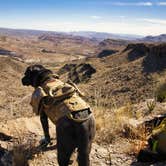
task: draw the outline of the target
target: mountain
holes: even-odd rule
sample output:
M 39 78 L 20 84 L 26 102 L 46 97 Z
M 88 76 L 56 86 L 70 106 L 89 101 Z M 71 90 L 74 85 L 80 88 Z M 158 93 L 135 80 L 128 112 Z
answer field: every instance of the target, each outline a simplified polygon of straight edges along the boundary
M 71 34 L 61 33 L 48 33 L 43 31 L 19 30 L 4 29 L 0 29 L 0 55 L 14 56 L 22 59 L 27 62 L 35 62 L 46 63 L 46 62 L 50 63 L 55 62 L 60 63 L 58 62 L 68 61 L 85 58 L 86 57 L 92 57 L 96 56 L 105 50 L 109 50 L 104 52 L 104 57 L 106 52 L 107 56 L 111 49 L 118 51 L 126 46 L 129 42 L 129 41 L 117 39 L 106 39 L 101 41 L 95 38 L 91 38 L 80 36 L 75 36 Z
M 125 34 L 119 34 L 109 33 L 101 32 L 85 31 L 76 31 L 74 32 L 69 32 L 69 34 L 71 34 L 75 36 L 81 36 L 90 38 L 94 38 L 100 40 L 108 39 L 108 38 L 112 39 L 116 39 L 129 40 L 133 40 L 141 38 L 142 36 L 137 35 Z
M 146 42 L 166 42 L 166 34 L 162 34 L 158 36 L 148 36 L 144 38 L 141 39 L 141 41 Z
M 97 47 L 98 43 L 99 43 L 97 39 L 84 37 L 80 36 L 74 36 L 70 34 L 45 34 L 38 37 L 39 42 L 44 41 L 44 42 L 47 41 L 51 42 L 54 46 L 54 50 L 55 48 L 56 52 L 66 54 L 75 55 L 92 56 L 94 55 L 96 47 Z
M 4 35 L 11 36 L 9 35 L 16 36 L 40 36 L 44 34 L 57 35 L 55 34 L 68 35 L 78 36 L 82 37 L 89 38 L 93 39 L 92 38 L 96 39 L 100 41 L 109 38 L 116 39 L 133 40 L 141 38 L 142 36 L 137 35 L 125 34 L 121 34 L 107 33 L 103 32 L 87 31 L 82 31 L 64 32 L 50 31 L 42 30 L 24 29 L 18 29 L 4 28 L 0 28 L 0 35 Z
M 29 30 L 27 34 L 27 32 L 22 31 L 18 35 L 16 31 L 10 31 L 10 33 L 6 32 L 7 33 L 1 33 L 0 36 L 0 55 L 13 56 L 14 56 L 18 57 L 27 62 L 41 62 L 39 63 L 46 62 L 60 62 L 72 60 L 86 57 L 87 56 L 93 56 L 95 52 L 97 46 L 99 42 L 95 39 L 93 39 L 82 37 L 70 35 L 66 35 L 62 33 L 53 34 L 45 33 L 41 34 L 39 33 L 35 34 L 33 31 L 33 36 L 31 32 L 29 36 Z
M 99 50 L 104 49 L 108 49 L 112 48 L 113 49 L 118 49 L 116 50 L 123 48 L 128 45 L 131 41 L 116 39 L 117 40 L 113 39 L 106 39 L 102 41 L 101 41 L 98 46 L 98 49 L 101 49 Z
M 49 31 L 44 31 L 36 30 L 32 30 L 18 29 L 3 28 L 0 28 L 0 35 L 13 36 L 18 36 L 16 37 L 21 36 L 27 36 L 25 37 L 30 36 L 40 36 L 40 35 L 45 33 L 49 33 Z
M 91 64 L 94 69 L 96 69 L 96 73 L 93 74 L 91 79 L 85 84 L 87 85 L 82 84 L 80 85 L 83 90 L 87 92 L 87 96 L 91 96 L 88 100 L 93 103 L 97 100 L 102 104 L 109 107 L 114 106 L 121 106 L 128 102 L 134 103 L 138 103 L 148 98 L 153 98 L 155 83 L 157 81 L 156 78 L 162 78 L 162 75 L 164 75 L 166 67 L 166 44 L 160 44 L 156 45 L 152 44 L 136 43 L 132 43 L 134 44 L 129 44 L 121 51 L 115 54 L 101 58 L 89 58 L 84 62 Z

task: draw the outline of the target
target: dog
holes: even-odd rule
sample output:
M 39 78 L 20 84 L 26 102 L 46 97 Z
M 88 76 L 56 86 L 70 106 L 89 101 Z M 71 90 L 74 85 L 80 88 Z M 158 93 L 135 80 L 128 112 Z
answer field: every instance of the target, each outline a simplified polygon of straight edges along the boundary
M 79 166 L 90 166 L 90 161 L 89 157 L 93 140 L 95 135 L 95 120 L 90 107 L 86 106 L 85 102 L 80 104 L 78 108 L 83 108 L 80 105 L 85 107 L 84 109 L 76 110 L 77 107 L 75 107 L 75 110 L 70 113 L 67 109 L 68 114 L 63 114 L 57 118 L 52 118 L 53 122 L 55 123 L 56 129 L 57 146 L 58 160 L 58 164 L 61 166 L 65 166 L 69 165 L 70 158 L 74 150 L 77 148 L 78 156 L 77 160 Z M 69 107 L 60 108 L 69 101 L 74 95 L 73 99 L 78 99 L 76 103 L 84 101 L 76 94 L 76 89 L 69 85 L 64 83 L 60 80 L 58 75 L 56 75 L 50 70 L 41 65 L 30 65 L 26 70 L 22 79 L 22 84 L 25 86 L 32 86 L 35 90 L 32 96 L 32 99 L 37 94 L 41 94 L 34 106 L 37 110 L 38 114 L 40 115 L 40 119 L 44 134 L 44 139 L 39 142 L 46 147 L 50 142 L 50 138 L 48 120 L 49 116 L 48 112 L 54 107 L 58 106 L 57 112 L 66 112 L 62 109 Z M 67 89 L 67 95 L 61 95 L 60 100 L 55 97 L 57 99 L 55 103 L 51 96 L 50 98 L 49 92 L 44 89 L 48 89 L 47 85 L 54 83 L 60 83 L 66 86 L 62 88 L 58 86 L 53 90 L 58 89 L 56 92 L 59 92 L 59 89 L 62 91 Z M 47 107 L 45 110 L 45 105 L 49 105 L 46 103 L 50 103 L 50 100 L 54 102 L 51 107 Z M 81 120 L 79 119 L 81 116 Z M 56 121 L 53 120 L 56 119 Z

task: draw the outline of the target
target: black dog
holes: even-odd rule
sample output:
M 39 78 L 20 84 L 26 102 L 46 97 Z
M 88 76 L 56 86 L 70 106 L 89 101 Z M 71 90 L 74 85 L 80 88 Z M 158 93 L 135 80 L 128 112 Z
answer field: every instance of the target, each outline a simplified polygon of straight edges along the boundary
M 92 141 L 94 137 L 95 133 L 95 124 L 94 117 L 92 116 L 88 119 L 84 121 L 79 123 L 71 119 L 66 116 L 62 116 L 56 123 L 56 130 L 57 144 L 58 158 L 58 162 L 60 166 L 67 166 L 69 163 L 71 155 L 75 149 L 76 147 L 78 151 L 78 160 L 79 166 L 88 166 L 90 165 L 89 156 L 91 149 Z M 37 88 L 42 85 L 46 82 L 50 80 L 54 80 L 54 78 L 58 79 L 58 76 L 53 75 L 53 72 L 47 69 L 41 65 L 33 65 L 28 67 L 25 73 L 25 75 L 22 79 L 22 84 L 25 86 L 29 86 L 29 85 L 35 88 Z M 48 118 L 44 110 L 40 109 L 40 118 L 44 133 L 45 139 L 41 142 L 46 145 L 50 142 L 49 128 L 48 123 Z

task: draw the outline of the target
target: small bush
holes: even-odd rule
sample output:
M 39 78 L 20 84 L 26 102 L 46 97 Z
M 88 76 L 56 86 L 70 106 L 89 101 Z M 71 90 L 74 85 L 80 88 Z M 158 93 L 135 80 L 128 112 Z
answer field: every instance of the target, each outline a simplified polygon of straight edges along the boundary
M 112 110 L 105 109 L 104 107 L 97 107 L 94 112 L 96 120 L 96 142 L 101 143 L 112 143 L 117 137 L 121 136 L 125 137 L 125 135 L 124 133 L 128 132 L 126 129 L 126 124 L 128 123 L 128 119 L 132 117 L 133 115 L 132 110 L 132 106 L 131 104 L 127 104 L 127 105 L 118 109 Z M 130 133 L 126 134 L 129 135 L 133 135 Z
M 18 139 L 16 139 L 13 145 L 12 150 L 12 165 L 15 166 L 26 166 L 30 165 L 28 163 L 28 159 L 32 157 L 34 152 L 35 146 L 35 138 L 34 140 L 33 135 L 31 135 L 24 133 L 26 134 L 19 135 Z M 25 136 L 22 136 L 23 135 Z
M 161 81 L 160 82 L 156 89 L 155 95 L 158 102 L 165 102 L 166 100 L 166 80 L 165 79 Z
M 156 105 L 156 101 L 154 100 L 150 101 L 149 101 L 146 103 L 148 108 L 148 113 L 151 113 L 154 109 Z

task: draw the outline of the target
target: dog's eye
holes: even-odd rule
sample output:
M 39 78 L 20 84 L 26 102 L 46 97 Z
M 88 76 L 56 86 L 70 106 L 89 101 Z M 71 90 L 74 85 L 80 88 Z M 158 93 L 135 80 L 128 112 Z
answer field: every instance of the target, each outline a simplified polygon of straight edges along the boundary
M 26 76 L 30 76 L 30 72 L 28 71 L 27 71 L 23 74 Z

